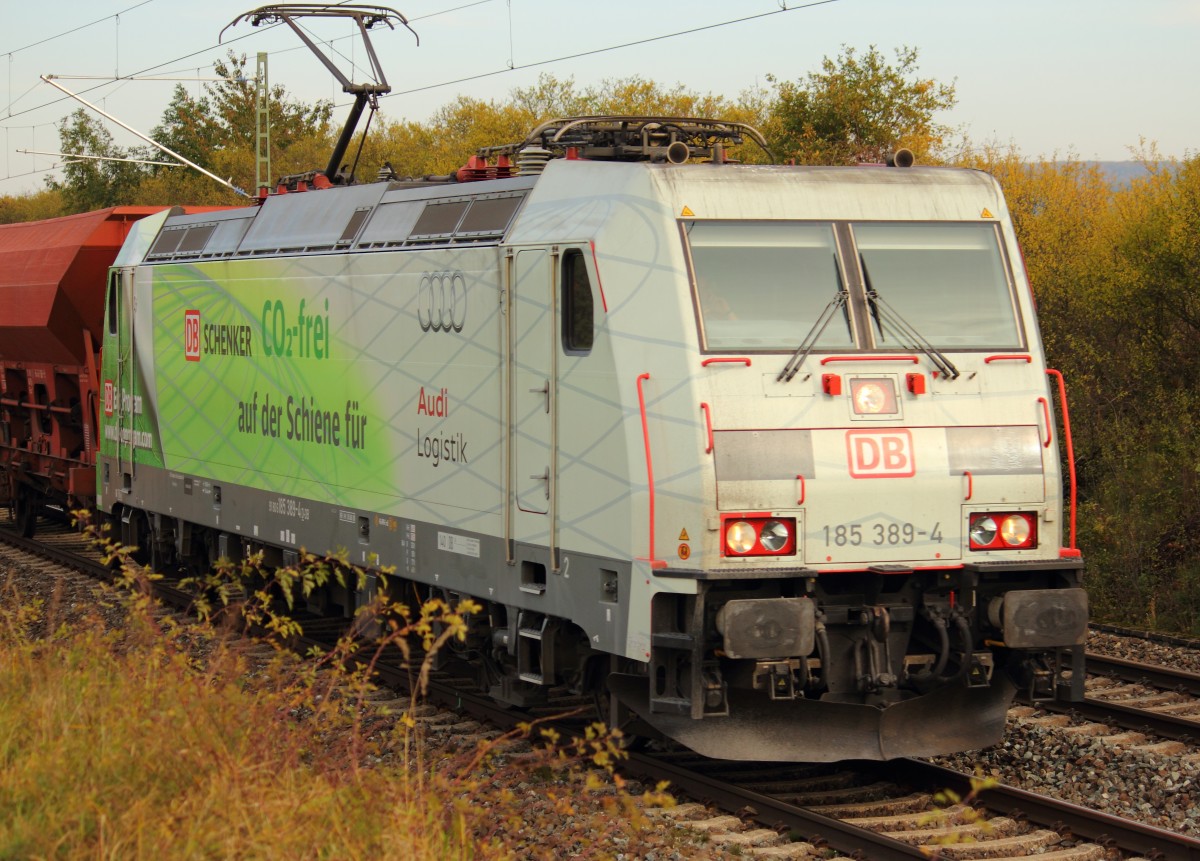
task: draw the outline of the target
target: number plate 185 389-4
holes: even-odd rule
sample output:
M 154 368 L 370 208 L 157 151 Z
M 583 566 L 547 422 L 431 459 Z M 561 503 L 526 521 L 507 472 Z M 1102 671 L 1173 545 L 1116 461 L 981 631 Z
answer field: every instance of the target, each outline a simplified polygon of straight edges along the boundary
M 911 545 L 920 542 L 943 543 L 940 521 L 925 529 L 913 523 L 888 520 L 834 524 L 828 524 L 821 527 L 825 547 L 870 546 L 878 547 Z

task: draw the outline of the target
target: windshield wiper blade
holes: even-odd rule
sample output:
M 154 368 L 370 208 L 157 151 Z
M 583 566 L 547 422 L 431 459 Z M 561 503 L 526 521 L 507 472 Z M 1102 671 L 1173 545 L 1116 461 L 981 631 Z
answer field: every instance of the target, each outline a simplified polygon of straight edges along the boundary
M 846 290 L 842 286 L 818 317 L 803 340 L 776 379 L 781 382 L 787 382 L 791 381 L 835 315 L 837 311 L 846 305 L 848 296 Z
M 868 281 L 866 292 L 869 304 L 882 333 L 885 324 L 894 329 L 900 338 L 910 342 L 911 347 L 923 352 L 946 378 L 952 380 L 958 378 L 960 373 L 954 364 L 940 351 L 929 342 L 881 297 Z

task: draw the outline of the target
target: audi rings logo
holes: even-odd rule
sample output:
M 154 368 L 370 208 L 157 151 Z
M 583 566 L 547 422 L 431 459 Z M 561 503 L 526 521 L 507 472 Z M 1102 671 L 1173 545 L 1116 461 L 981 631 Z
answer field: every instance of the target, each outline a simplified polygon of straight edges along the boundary
M 417 316 L 421 330 L 427 332 L 462 332 L 467 310 L 467 287 L 464 276 L 460 271 L 423 273 L 420 284 L 418 296 Z

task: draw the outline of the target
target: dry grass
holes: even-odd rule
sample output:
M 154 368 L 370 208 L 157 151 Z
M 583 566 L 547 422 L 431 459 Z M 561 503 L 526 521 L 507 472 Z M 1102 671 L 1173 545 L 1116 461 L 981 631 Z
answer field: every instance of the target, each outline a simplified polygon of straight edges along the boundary
M 578 744 L 527 745 L 517 754 L 502 741 L 431 752 L 417 721 L 407 713 L 380 716 L 359 701 L 371 688 L 362 673 L 337 668 L 336 659 L 319 663 L 249 658 L 245 639 L 228 637 L 207 626 L 179 625 L 136 590 L 83 614 L 66 614 L 59 596 L 33 598 L 21 592 L 10 578 L 0 580 L 0 858 L 61 859 L 390 859 L 609 858 L 654 847 L 670 856 L 674 841 L 644 830 L 640 804 L 610 771 L 616 741 L 601 728 Z M 430 631 L 428 607 L 416 619 L 390 627 L 395 639 Z
M 56 630 L 50 639 L 27 638 L 28 604 L 13 612 L 9 595 L 0 628 L 0 857 L 87 859 L 407 857 L 416 859 L 480 857 L 433 791 L 422 792 L 406 770 L 364 770 L 348 759 L 348 743 L 331 720 L 318 720 L 296 700 L 301 688 L 276 665 L 249 681 L 244 658 L 220 646 L 202 664 L 175 640 L 159 638 L 148 618 L 132 617 L 128 628 L 110 631 L 95 617 Z

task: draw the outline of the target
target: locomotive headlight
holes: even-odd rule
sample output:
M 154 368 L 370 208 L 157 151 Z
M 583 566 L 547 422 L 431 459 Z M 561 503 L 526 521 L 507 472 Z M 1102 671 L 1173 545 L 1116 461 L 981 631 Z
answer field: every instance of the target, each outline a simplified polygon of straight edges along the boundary
M 797 523 L 795 518 L 772 516 L 769 512 L 734 514 L 722 521 L 724 548 L 721 555 L 727 558 L 795 556 L 797 549 Z
M 1014 514 L 1004 518 L 1000 527 L 1000 535 L 1005 544 L 1011 547 L 1015 547 L 1025 544 L 1029 539 L 1031 531 L 1029 521 L 1023 516 Z
M 855 415 L 867 416 L 880 415 L 892 415 L 897 413 L 897 401 L 892 381 L 884 378 L 856 379 L 851 381 L 851 398 Z
M 745 521 L 737 521 L 727 524 L 725 536 L 726 547 L 734 554 L 743 555 L 750 553 L 754 549 L 757 538 L 757 533 L 753 525 Z
M 786 525 L 778 520 L 771 520 L 764 523 L 760 536 L 760 542 L 765 549 L 772 553 L 776 553 L 784 549 L 790 540 L 790 534 Z
M 985 547 L 993 543 L 999 530 L 995 520 L 989 516 L 984 516 L 972 521 L 969 532 L 971 544 L 978 547 Z
M 886 404 L 882 387 L 872 383 L 859 386 L 854 394 L 856 411 L 862 414 L 875 414 L 880 412 Z
M 1037 515 L 1032 512 L 1002 512 L 984 513 L 970 514 L 969 525 L 969 544 L 972 551 L 989 550 L 1033 549 L 1037 547 L 1037 537 L 1036 533 Z

